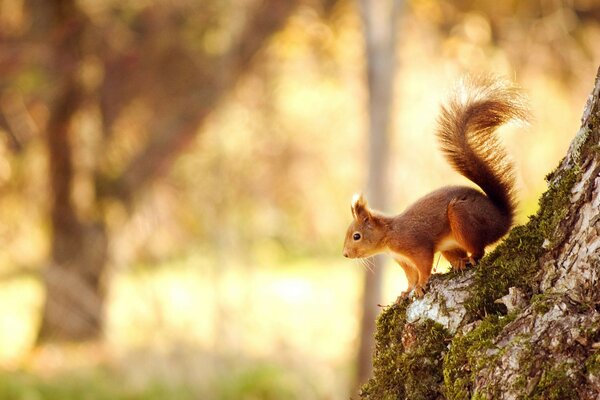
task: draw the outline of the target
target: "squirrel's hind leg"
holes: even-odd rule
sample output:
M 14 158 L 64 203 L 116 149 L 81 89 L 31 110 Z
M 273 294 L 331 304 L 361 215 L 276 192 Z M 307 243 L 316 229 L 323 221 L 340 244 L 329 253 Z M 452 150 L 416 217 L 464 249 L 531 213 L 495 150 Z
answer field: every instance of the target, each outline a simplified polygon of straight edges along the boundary
M 454 199 L 448 204 L 447 214 L 453 237 L 464 250 L 469 253 L 468 262 L 475 266 L 484 255 L 485 247 L 486 227 L 482 218 L 474 213 L 473 208 L 473 201 L 458 199 Z
M 467 266 L 469 264 L 470 260 L 466 251 L 457 247 L 456 249 L 447 250 L 441 252 L 444 258 L 450 262 L 453 271 L 460 271 L 464 270 Z

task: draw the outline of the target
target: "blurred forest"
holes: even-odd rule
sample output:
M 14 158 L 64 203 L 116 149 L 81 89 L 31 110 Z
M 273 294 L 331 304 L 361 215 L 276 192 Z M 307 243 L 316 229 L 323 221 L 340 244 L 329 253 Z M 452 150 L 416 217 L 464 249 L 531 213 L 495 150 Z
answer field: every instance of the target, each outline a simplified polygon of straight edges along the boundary
M 0 0 L 0 236 L 4 242 L 0 254 L 0 399 L 347 399 L 355 366 L 363 269 L 340 256 L 352 193 L 365 189 L 367 174 L 367 101 L 363 28 L 355 0 Z M 397 27 L 387 211 L 395 212 L 442 184 L 465 182 L 445 162 L 432 135 L 439 106 L 456 80 L 468 71 L 497 73 L 519 82 L 529 96 L 534 116 L 531 126 L 505 129 L 502 136 L 517 165 L 521 221 L 535 211 L 544 180 L 563 155 L 577 129 L 585 101 L 600 61 L 600 0 L 476 1 L 406 0 Z M 383 305 L 392 302 L 405 285 L 400 270 L 387 265 Z

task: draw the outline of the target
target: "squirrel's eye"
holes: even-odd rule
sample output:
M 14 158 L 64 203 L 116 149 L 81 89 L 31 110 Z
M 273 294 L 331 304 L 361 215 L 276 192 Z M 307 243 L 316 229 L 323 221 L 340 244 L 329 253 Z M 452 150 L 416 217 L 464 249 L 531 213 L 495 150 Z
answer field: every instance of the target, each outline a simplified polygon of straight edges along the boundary
M 356 241 L 360 240 L 361 238 L 361 234 L 357 232 L 358 233 L 354 233 L 353 235 L 353 239 Z

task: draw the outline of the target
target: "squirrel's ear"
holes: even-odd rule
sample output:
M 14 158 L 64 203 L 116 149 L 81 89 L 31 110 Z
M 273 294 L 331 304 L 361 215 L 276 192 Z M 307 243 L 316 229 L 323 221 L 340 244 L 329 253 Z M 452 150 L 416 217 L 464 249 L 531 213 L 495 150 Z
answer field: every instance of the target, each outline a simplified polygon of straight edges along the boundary
M 367 207 L 367 203 L 365 199 L 362 194 L 356 194 L 353 196 L 351 206 L 352 213 L 355 220 L 360 221 L 365 220 L 369 218 L 370 214 Z

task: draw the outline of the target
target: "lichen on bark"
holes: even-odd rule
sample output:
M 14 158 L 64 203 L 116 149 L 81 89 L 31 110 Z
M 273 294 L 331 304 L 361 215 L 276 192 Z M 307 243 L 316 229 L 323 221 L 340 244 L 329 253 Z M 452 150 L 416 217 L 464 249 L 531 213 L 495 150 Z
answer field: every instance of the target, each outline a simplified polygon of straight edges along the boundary
M 594 89 L 584 110 L 581 128 L 572 143 L 566 156 L 555 170 L 547 176 L 548 189 L 541 197 L 539 210 L 525 225 L 514 228 L 505 240 L 473 270 L 434 276 L 423 299 L 407 299 L 384 310 L 378 321 L 374 362 L 374 377 L 363 387 L 361 398 L 369 399 L 600 399 L 600 91 L 600 69 Z

